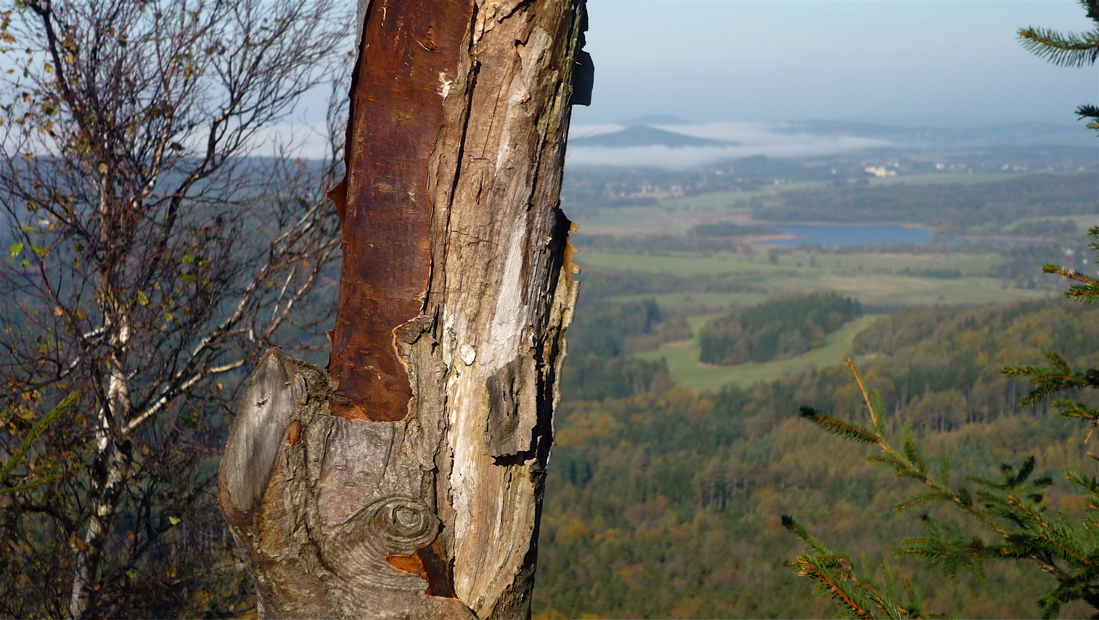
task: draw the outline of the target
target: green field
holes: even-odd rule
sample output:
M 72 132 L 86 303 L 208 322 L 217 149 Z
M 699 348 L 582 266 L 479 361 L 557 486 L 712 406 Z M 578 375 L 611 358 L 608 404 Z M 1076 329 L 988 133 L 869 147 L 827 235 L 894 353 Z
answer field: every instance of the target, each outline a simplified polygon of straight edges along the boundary
M 576 220 L 582 234 L 627 236 L 682 235 L 699 223 L 712 223 L 726 219 L 751 220 L 751 211 L 747 206 L 749 199 L 791 191 L 815 189 L 827 190 L 831 183 L 823 181 L 807 181 L 765 186 L 755 190 L 725 191 L 661 199 L 655 205 L 637 206 L 603 207 L 594 212 L 579 210 L 575 213 L 569 212 L 569 216 Z M 968 185 L 1004 181 L 1020 175 L 999 173 L 931 173 L 869 179 L 869 186 L 922 185 L 941 185 L 945 184 Z
M 685 255 L 669 255 L 583 252 L 577 256 L 577 262 L 585 269 L 599 271 L 633 271 L 670 274 L 681 277 L 732 275 L 752 291 L 731 293 L 702 292 L 620 296 L 618 300 L 655 298 L 663 310 L 675 312 L 678 308 L 707 308 L 715 310 L 752 305 L 770 298 L 813 292 L 834 291 L 854 298 L 866 305 L 891 308 L 950 304 L 971 305 L 1004 303 L 1041 297 L 1049 293 L 1015 288 L 998 279 L 982 275 L 997 265 L 1001 258 L 992 254 L 967 255 L 963 254 L 849 254 L 814 257 L 798 252 L 778 257 L 774 263 L 765 256 L 748 257 L 743 254 Z M 956 278 L 928 277 L 919 273 L 934 270 L 956 270 L 967 276 Z
M 940 185 L 945 184 L 968 185 L 997 182 L 1025 176 L 1019 173 L 987 172 L 968 172 L 952 171 L 950 172 L 929 172 L 917 174 L 908 174 L 889 177 L 874 178 L 869 180 L 870 186 L 911 185 Z
M 744 253 L 639 253 L 583 251 L 578 252 L 575 259 L 580 266 L 601 269 L 666 273 L 679 276 L 714 275 L 730 273 L 752 273 L 769 276 L 784 274 L 796 277 L 812 278 L 824 273 L 859 276 L 870 274 L 900 274 L 906 269 L 915 272 L 931 270 L 958 270 L 964 275 L 983 275 L 1003 260 L 998 254 L 909 254 L 905 253 L 825 254 L 818 256 L 800 250 L 784 250 L 790 253 L 776 256 L 772 261 L 766 253 L 766 249 L 756 249 L 752 255 Z
M 866 316 L 849 323 L 837 331 L 827 336 L 823 346 L 796 357 L 762 363 L 748 363 L 731 366 L 716 366 L 699 363 L 699 346 L 696 326 L 701 321 L 691 321 L 697 336 L 689 342 L 671 343 L 660 349 L 639 354 L 635 357 L 648 360 L 665 359 L 673 382 L 677 385 L 696 391 L 715 391 L 727 384 L 732 383 L 745 387 L 760 382 L 769 382 L 789 374 L 798 374 L 816 368 L 821 368 L 841 364 L 851 354 L 853 340 L 858 333 L 880 316 Z

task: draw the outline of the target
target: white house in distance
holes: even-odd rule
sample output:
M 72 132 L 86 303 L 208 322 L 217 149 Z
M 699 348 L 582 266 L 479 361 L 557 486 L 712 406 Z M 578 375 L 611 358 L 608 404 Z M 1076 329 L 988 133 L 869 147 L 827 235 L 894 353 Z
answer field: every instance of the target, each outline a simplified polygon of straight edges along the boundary
M 897 170 L 893 169 L 886 169 L 885 167 L 877 166 L 879 167 L 870 166 L 864 168 L 864 171 L 878 177 L 897 176 Z

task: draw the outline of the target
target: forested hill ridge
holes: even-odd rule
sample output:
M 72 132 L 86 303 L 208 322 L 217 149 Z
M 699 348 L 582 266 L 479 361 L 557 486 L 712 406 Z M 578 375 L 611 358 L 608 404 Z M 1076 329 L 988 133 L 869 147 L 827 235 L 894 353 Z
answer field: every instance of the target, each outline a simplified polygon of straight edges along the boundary
M 895 515 L 891 509 L 912 490 L 887 472 L 866 463 L 865 454 L 797 417 L 802 404 L 849 418 L 860 405 L 859 394 L 846 369 L 833 366 L 746 388 L 727 386 L 717 391 L 696 393 L 653 379 L 649 391 L 626 397 L 562 403 L 543 519 L 535 609 L 539 618 L 594 617 L 822 617 L 832 614 L 826 599 L 810 596 L 811 584 L 796 578 L 784 562 L 797 554 L 801 543 L 780 527 L 780 514 L 794 514 L 831 547 L 866 550 L 872 565 L 884 558 L 914 577 L 929 610 L 943 610 L 962 617 L 1033 617 L 1039 614 L 1036 600 L 1049 586 L 1048 577 L 1024 563 L 988 566 L 984 581 L 965 573 L 952 581 L 884 556 L 898 538 L 919 533 L 918 513 Z M 855 350 L 868 387 L 880 391 L 893 428 L 909 420 L 929 459 L 950 456 L 955 472 L 993 476 L 1002 460 L 1017 463 L 1034 454 L 1042 476 L 1065 470 L 1093 471 L 1079 426 L 1052 414 L 1046 404 L 1020 410 L 1016 403 L 1028 385 L 1001 375 L 1003 366 L 1041 362 L 1044 351 L 1057 349 L 1079 368 L 1099 365 L 1099 354 L 1089 344 L 1099 340 L 1099 309 L 1053 299 L 995 307 L 944 307 L 908 310 L 877 320 L 855 338 Z M 1084 506 L 1056 484 L 1044 501 L 1053 509 L 1079 514 Z M 1066 608 L 1069 618 L 1086 610 Z
M 773 222 L 818 222 L 859 223 L 904 221 L 930 226 L 942 235 L 970 233 L 983 226 L 1051 215 L 1094 215 L 1095 182 L 1094 173 L 1070 174 L 1033 174 L 1023 177 L 1003 179 L 984 184 L 901 184 L 879 187 L 852 185 L 835 187 L 826 192 L 802 190 L 793 190 L 769 196 L 754 197 L 748 201 L 755 219 Z
M 730 365 L 751 361 L 766 361 L 785 356 L 796 356 L 823 345 L 827 335 L 836 331 L 846 323 L 862 315 L 862 305 L 857 301 L 832 292 L 818 293 L 778 299 L 737 311 L 709 321 L 700 332 L 700 361 L 704 363 Z

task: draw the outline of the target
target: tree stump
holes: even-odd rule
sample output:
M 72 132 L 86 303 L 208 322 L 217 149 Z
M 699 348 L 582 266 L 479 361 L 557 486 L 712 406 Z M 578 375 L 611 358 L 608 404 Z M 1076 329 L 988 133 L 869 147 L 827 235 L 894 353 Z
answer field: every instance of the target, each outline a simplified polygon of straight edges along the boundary
M 591 62 L 579 49 L 586 20 L 583 7 L 568 0 L 375 0 L 364 7 L 360 54 L 352 82 L 344 180 L 329 195 L 337 204 L 343 236 L 343 266 L 328 372 L 269 350 L 254 369 L 223 458 L 218 496 L 232 532 L 248 554 L 262 617 L 453 618 L 514 618 L 530 616 L 539 514 L 568 325 L 577 294 L 568 222 L 558 205 L 571 103 L 588 103 Z

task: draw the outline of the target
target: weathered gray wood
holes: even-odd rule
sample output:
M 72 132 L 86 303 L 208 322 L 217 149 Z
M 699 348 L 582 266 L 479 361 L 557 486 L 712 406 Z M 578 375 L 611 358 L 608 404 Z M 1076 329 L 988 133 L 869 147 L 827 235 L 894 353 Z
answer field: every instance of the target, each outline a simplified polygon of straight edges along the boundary
M 539 514 L 567 328 L 577 292 L 568 235 L 572 226 L 559 209 L 559 195 L 582 10 L 570 0 L 374 0 L 361 4 L 365 21 L 348 133 L 348 178 L 332 192 L 344 227 L 344 265 L 329 373 L 271 351 L 259 362 L 234 425 L 222 466 L 220 500 L 235 537 L 248 551 L 264 617 L 517 618 L 530 616 Z M 462 44 L 443 50 L 441 42 L 460 39 Z
M 233 426 L 225 454 L 219 489 L 221 504 L 234 536 L 247 552 L 257 586 L 259 614 L 266 618 L 473 618 L 472 613 L 456 599 L 426 595 L 428 584 L 421 576 L 394 566 L 394 558 L 409 556 L 436 539 L 440 525 L 433 508 L 422 501 L 425 472 L 421 467 L 388 467 L 405 444 L 405 429 L 393 424 L 349 421 L 329 416 L 327 400 L 331 387 L 323 371 L 273 350 L 265 354 L 255 370 Z M 253 497 L 252 481 L 263 480 L 263 497 Z M 270 466 L 264 456 L 273 452 L 275 456 Z M 281 403 L 273 417 L 271 403 Z
M 301 374 L 288 372 L 290 364 L 280 352 L 273 351 L 262 358 L 251 376 L 240 406 L 237 418 L 225 450 L 219 491 L 230 520 L 239 520 L 260 501 L 266 490 L 268 480 L 283 438 L 298 407 L 303 403 L 304 385 L 300 383 Z

